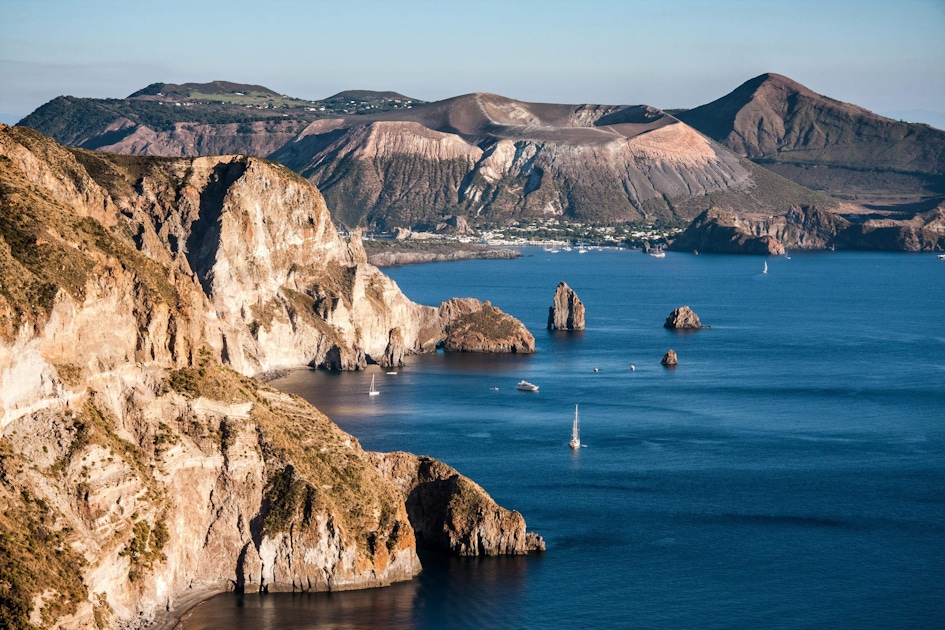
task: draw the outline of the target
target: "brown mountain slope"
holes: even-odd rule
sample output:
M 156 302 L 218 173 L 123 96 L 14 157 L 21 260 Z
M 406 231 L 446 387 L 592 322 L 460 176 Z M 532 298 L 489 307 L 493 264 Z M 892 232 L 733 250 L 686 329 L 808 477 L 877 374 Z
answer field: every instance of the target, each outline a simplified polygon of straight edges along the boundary
M 786 183 L 773 192 L 758 184 L 750 168 L 728 151 L 662 111 L 647 106 L 577 105 L 520 102 L 493 94 L 479 93 L 423 104 L 394 93 L 352 91 L 315 103 L 279 96 L 258 87 L 216 82 L 181 86 L 154 84 L 128 99 L 109 101 L 60 97 L 42 107 L 22 121 L 67 143 L 102 151 L 130 154 L 175 156 L 216 155 L 236 152 L 270 157 L 303 174 L 323 191 L 336 219 L 348 225 L 417 226 L 440 223 L 445 215 L 465 216 L 471 225 L 508 222 L 524 218 L 556 218 L 595 223 L 647 220 L 691 220 L 708 196 L 725 194 L 731 207 L 783 213 L 794 203 L 830 204 L 830 200 Z
M 677 114 L 678 118 L 739 154 L 754 160 L 799 183 L 849 198 L 892 198 L 914 199 L 945 194 L 945 132 L 926 125 L 900 122 L 880 116 L 860 107 L 820 95 L 792 80 L 777 74 L 765 74 L 744 83 L 726 96 L 697 108 Z
M 503 222 L 524 217 L 557 217 L 586 222 L 600 222 L 694 218 L 693 201 L 718 193 L 730 193 L 729 204 L 737 208 L 783 212 L 810 192 L 786 182 L 774 196 L 756 186 L 753 169 L 740 162 L 735 156 L 662 111 L 646 106 L 571 105 L 526 103 L 491 94 L 477 93 L 395 112 L 316 121 L 271 156 L 316 183 L 336 210 L 336 218 L 350 225 L 373 224 L 392 226 L 434 223 L 451 214 L 465 215 L 471 224 Z M 817 202 L 829 205 L 831 200 L 821 197 Z

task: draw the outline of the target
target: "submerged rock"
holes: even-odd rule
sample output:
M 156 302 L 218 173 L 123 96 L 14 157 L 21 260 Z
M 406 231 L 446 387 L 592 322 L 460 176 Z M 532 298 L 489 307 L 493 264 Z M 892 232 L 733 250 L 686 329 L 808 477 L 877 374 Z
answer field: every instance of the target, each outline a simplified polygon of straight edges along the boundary
M 665 320 L 664 327 L 671 329 L 699 329 L 704 328 L 697 314 L 691 310 L 689 306 L 683 306 L 674 310 Z
M 575 291 L 562 281 L 557 287 L 552 305 L 549 309 L 549 314 L 547 326 L 548 330 L 585 330 L 585 308 Z

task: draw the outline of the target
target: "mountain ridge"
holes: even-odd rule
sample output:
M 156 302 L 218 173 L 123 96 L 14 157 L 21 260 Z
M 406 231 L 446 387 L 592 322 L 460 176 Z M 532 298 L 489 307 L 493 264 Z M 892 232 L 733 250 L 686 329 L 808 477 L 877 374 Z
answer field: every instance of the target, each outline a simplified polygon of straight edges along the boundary
M 846 199 L 868 198 L 884 191 L 872 188 L 856 174 L 867 171 L 887 174 L 886 192 L 898 191 L 904 199 L 916 200 L 915 187 L 920 189 L 919 197 L 945 197 L 945 132 L 926 125 L 892 120 L 860 107 L 824 96 L 782 75 L 767 73 L 747 81 L 728 94 L 702 106 L 679 113 L 677 117 L 732 150 L 802 184 L 808 184 Z M 815 171 L 817 167 L 828 169 L 831 179 Z
M 505 225 L 518 221 L 558 220 L 596 224 L 639 222 L 689 222 L 711 205 L 742 213 L 762 212 L 785 217 L 791 208 L 811 205 L 855 215 L 907 219 L 935 207 L 945 196 L 945 133 L 930 127 L 898 122 L 819 94 L 782 74 L 766 73 L 743 83 L 731 93 L 703 106 L 670 114 L 649 105 L 614 105 L 531 103 L 481 91 L 429 103 L 385 101 L 384 107 L 337 98 L 329 111 L 304 106 L 255 109 L 233 103 L 212 105 L 220 109 L 200 120 L 198 104 L 127 103 L 127 116 L 117 116 L 117 104 L 78 99 L 50 101 L 47 111 L 28 122 L 51 127 L 55 137 L 86 148 L 119 153 L 186 156 L 237 152 L 265 156 L 289 166 L 317 185 L 328 200 L 336 221 L 350 227 L 425 229 L 452 216 L 462 217 L 472 226 Z M 397 93 L 347 91 L 334 96 L 390 96 Z M 81 124 L 82 118 L 94 119 L 97 131 Z

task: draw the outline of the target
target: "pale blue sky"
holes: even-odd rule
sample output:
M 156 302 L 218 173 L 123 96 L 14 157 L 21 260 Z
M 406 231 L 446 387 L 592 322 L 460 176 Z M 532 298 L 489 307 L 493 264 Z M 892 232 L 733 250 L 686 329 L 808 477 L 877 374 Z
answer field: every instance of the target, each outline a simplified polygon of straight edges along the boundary
M 3 121 L 16 120 L 57 95 L 121 98 L 152 82 L 204 82 L 217 79 L 260 84 L 300 98 L 321 98 L 345 89 L 395 90 L 417 98 L 432 100 L 485 90 L 528 101 L 648 104 L 664 108 L 697 106 L 721 96 L 748 79 L 768 71 L 784 74 L 823 94 L 886 114 L 923 110 L 945 114 L 945 0 L 399 0 L 274 0 L 266 2 L 242 0 L 0 0 L 0 113 Z

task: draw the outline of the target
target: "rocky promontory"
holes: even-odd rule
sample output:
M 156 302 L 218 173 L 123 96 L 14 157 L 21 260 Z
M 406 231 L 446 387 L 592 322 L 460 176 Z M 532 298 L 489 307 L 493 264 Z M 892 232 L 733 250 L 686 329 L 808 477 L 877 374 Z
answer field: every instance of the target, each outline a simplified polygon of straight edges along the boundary
M 945 203 L 935 208 L 908 218 L 898 216 L 865 218 L 857 214 L 843 214 L 816 206 L 792 206 L 785 214 L 771 215 L 737 214 L 731 211 L 716 209 L 708 210 L 695 219 L 686 230 L 673 241 L 670 248 L 677 251 L 697 250 L 704 253 L 737 253 L 767 255 L 782 255 L 787 250 L 828 250 L 945 251 Z M 854 211 L 845 206 L 838 210 Z
M 547 326 L 548 330 L 585 330 L 585 307 L 573 289 L 568 286 L 566 282 L 562 281 L 557 286 L 552 305 L 549 309 L 549 314 Z
M 409 301 L 389 278 L 367 263 L 357 233 L 347 243 L 337 235 L 318 190 L 286 169 L 260 159 L 235 156 L 189 159 L 119 157 L 62 147 L 30 129 L 0 126 L 0 557 L 0 627 L 139 628 L 175 616 L 186 606 L 218 592 L 333 590 L 372 587 L 410 578 L 421 569 L 402 490 L 379 472 L 357 441 L 301 399 L 271 389 L 249 375 L 284 367 L 335 362 L 339 368 L 358 368 L 369 362 L 399 364 L 407 354 L 432 350 L 463 317 L 462 309 L 422 306 Z M 517 536 L 518 522 L 503 518 L 492 529 L 496 538 Z M 494 308 L 473 300 L 464 315 Z M 495 314 L 500 332 L 518 321 Z M 493 348 L 509 348 L 504 336 Z
M 418 245 L 412 242 L 409 248 L 403 246 L 399 243 L 390 245 L 378 246 L 376 242 L 372 242 L 366 248 L 368 252 L 367 260 L 371 264 L 381 268 L 433 262 L 445 262 L 478 259 L 512 259 L 521 257 L 522 253 L 514 249 L 466 245 L 436 244 Z
M 666 319 L 664 323 L 664 328 L 675 329 L 680 329 L 687 330 L 704 328 L 697 314 L 688 306 L 683 306 L 674 310 Z
M 408 515 L 419 542 L 463 556 L 524 554 L 545 549 L 544 540 L 536 534 L 526 531 L 525 521 L 518 512 L 507 510 L 497 505 L 482 488 L 450 467 L 432 458 L 399 452 L 386 454 L 375 453 L 371 456 L 375 466 L 387 479 L 392 479 L 403 495 Z

